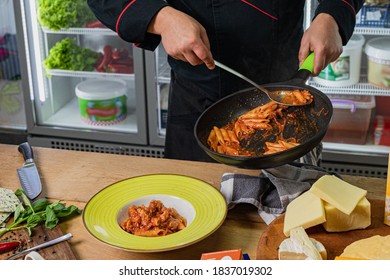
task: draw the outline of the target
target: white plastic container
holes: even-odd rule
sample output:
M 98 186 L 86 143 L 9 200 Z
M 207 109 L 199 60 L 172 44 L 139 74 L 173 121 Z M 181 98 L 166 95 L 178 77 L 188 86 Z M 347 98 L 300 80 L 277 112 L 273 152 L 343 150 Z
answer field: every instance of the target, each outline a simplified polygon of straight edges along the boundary
M 346 46 L 343 47 L 343 51 L 337 60 L 329 64 L 326 68 L 322 70 L 318 76 L 313 78 L 314 81 L 319 84 L 324 86 L 335 87 L 350 86 L 355 84 L 359 82 L 360 76 L 360 72 L 362 52 L 363 47 L 365 40 L 363 35 L 357 34 L 353 34 Z
M 125 82 L 120 80 L 92 79 L 77 84 L 75 91 L 78 98 L 81 117 L 84 122 L 94 125 L 109 125 L 117 123 L 125 119 L 127 114 L 127 108 L 126 104 L 127 98 L 126 94 L 127 88 Z
M 369 40 L 365 47 L 365 52 L 367 56 L 368 60 L 368 82 L 373 85 L 383 88 L 390 88 L 390 37 L 379 37 Z

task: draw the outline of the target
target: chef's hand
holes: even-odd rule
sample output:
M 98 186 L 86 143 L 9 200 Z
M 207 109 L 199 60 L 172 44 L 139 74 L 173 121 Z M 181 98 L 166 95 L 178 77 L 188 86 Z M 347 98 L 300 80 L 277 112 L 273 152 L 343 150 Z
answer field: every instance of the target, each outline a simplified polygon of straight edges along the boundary
M 155 34 L 161 35 L 162 43 L 168 55 L 176 59 L 188 62 L 192 65 L 199 65 L 204 63 L 209 69 L 215 69 L 214 61 L 210 49 L 210 45 L 206 31 L 202 25 L 193 18 L 171 7 L 168 6 L 163 8 L 158 12 L 149 25 L 148 32 Z
M 337 24 L 333 17 L 328 14 L 320 13 L 314 20 L 304 34 L 302 38 L 298 58 L 301 64 L 309 54 L 309 53 L 314 52 L 315 56 L 314 61 L 314 67 L 313 76 L 317 76 L 329 63 L 334 61 L 341 55 L 343 48 L 342 41 Z

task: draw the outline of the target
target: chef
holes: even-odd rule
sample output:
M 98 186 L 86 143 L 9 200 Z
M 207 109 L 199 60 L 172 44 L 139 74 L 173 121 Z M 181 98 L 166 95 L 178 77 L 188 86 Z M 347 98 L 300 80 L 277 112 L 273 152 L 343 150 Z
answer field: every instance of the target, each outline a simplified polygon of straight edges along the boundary
M 168 55 L 168 61 L 171 68 L 171 79 L 169 96 L 165 151 L 165 158 L 205 161 L 212 161 L 197 144 L 193 131 L 196 120 L 206 108 L 223 97 L 239 90 L 251 87 L 248 83 L 219 68 L 215 68 L 214 58 L 260 84 L 285 81 L 292 77 L 299 65 L 311 52 L 315 52 L 314 75 L 318 75 L 320 71 L 337 58 L 353 33 L 357 13 L 363 4 L 363 0 L 320 0 L 310 27 L 303 33 L 304 8 L 305 0 L 124 0 L 88 0 L 88 4 L 99 20 L 125 40 L 147 50 L 154 50 L 161 42 Z

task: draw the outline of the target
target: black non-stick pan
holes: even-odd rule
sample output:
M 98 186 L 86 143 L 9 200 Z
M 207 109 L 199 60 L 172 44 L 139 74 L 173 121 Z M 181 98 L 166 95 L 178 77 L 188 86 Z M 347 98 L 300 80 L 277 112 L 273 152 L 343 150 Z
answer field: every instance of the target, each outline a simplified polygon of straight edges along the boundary
M 328 128 L 333 112 L 332 104 L 328 97 L 320 91 L 313 87 L 307 85 L 306 82 L 311 72 L 305 69 L 300 69 L 291 80 L 286 82 L 264 85 L 269 91 L 278 90 L 308 90 L 314 97 L 312 104 L 296 107 L 288 107 L 286 114 L 291 118 L 288 125 L 284 128 L 283 135 L 284 139 L 295 138 L 300 145 L 284 151 L 272 154 L 259 156 L 236 156 L 220 154 L 208 148 L 207 139 L 214 126 L 222 127 L 233 121 L 239 116 L 258 106 L 271 102 L 266 94 L 254 88 L 250 88 L 236 92 L 226 97 L 215 103 L 203 112 L 195 124 L 194 133 L 200 147 L 211 157 L 218 162 L 236 167 L 250 169 L 265 169 L 280 166 L 291 162 L 303 156 L 320 144 Z M 264 141 L 274 141 L 276 137 L 273 133 L 267 133 L 263 130 L 259 130 L 244 143 L 240 143 L 248 150 L 254 151 L 257 154 L 261 154 L 264 149 Z

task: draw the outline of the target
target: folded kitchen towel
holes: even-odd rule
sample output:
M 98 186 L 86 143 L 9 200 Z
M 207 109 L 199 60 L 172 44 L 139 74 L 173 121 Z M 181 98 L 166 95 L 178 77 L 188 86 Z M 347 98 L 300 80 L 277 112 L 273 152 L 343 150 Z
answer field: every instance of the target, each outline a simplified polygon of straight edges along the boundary
M 241 174 L 229 173 L 223 174 L 221 182 L 220 190 L 226 199 L 229 209 L 231 209 L 236 205 L 242 203 L 247 203 L 252 204 L 258 208 L 258 212 L 261 218 L 268 224 L 285 211 L 288 204 L 294 199 L 304 192 L 308 190 L 315 181 L 324 175 L 338 175 L 331 172 L 327 172 L 324 168 L 309 164 L 295 162 L 278 167 L 261 170 L 260 176 L 253 176 Z

